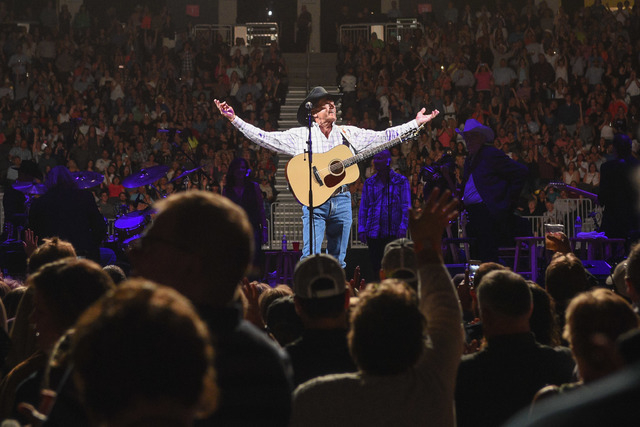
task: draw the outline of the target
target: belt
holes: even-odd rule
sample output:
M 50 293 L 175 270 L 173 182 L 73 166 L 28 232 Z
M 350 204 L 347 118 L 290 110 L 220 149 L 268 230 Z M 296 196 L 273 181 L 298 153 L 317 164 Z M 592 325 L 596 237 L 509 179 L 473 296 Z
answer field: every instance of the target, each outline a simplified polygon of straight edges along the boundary
M 331 197 L 337 196 L 338 195 L 349 191 L 348 185 L 343 185 L 336 189 L 335 191 L 332 195 Z

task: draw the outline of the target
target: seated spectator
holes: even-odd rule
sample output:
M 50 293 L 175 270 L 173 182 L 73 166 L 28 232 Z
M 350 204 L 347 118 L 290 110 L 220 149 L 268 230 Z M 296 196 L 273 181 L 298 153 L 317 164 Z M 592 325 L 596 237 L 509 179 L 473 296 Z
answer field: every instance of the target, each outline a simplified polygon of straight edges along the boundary
M 347 309 L 349 305 L 349 292 L 347 288 L 345 274 L 337 260 L 326 254 L 316 254 L 301 261 L 295 268 L 293 284 L 295 306 L 304 326 L 304 331 L 300 338 L 285 347 L 291 359 L 294 372 L 294 382 L 296 386 L 310 379 L 324 375 L 356 371 L 356 367 L 351 358 L 347 344 Z
M 533 309 L 531 292 L 525 280 L 515 273 L 503 270 L 491 272 L 483 277 L 477 289 L 477 296 L 484 335 L 487 341 L 486 347 L 476 353 L 464 356 L 459 368 L 455 396 L 458 426 L 499 426 L 519 410 L 529 405 L 536 392 L 547 384 L 562 384 L 572 380 L 574 363 L 570 355 L 558 350 L 539 344 L 531 332 L 529 320 Z
M 422 212 L 411 214 L 410 229 L 416 243 L 415 249 L 421 286 L 419 300 L 416 306 L 416 295 L 405 283 L 395 279 L 384 280 L 380 285 L 371 285 L 361 294 L 359 303 L 352 313 L 349 335 L 349 347 L 359 371 L 355 373 L 329 375 L 312 380 L 298 387 L 295 394 L 291 426 L 350 426 L 356 424 L 372 426 L 395 424 L 418 425 L 428 422 L 434 425 L 455 426 L 453 398 L 455 374 L 462 348 L 461 312 L 451 280 L 442 262 L 440 238 L 449 220 L 457 215 L 453 203 L 449 203 L 449 192 L 437 199 L 439 190 L 432 193 Z
M 192 424 L 194 417 L 210 414 L 217 406 L 217 393 L 213 363 L 213 350 L 207 328 L 186 298 L 172 289 L 141 280 L 134 280 L 126 283 L 91 307 L 78 321 L 74 335 L 71 355 L 74 365 L 74 377 L 79 387 L 80 395 L 93 422 L 108 426 L 119 426 L 137 424 L 187 426 Z
M 589 165 L 589 170 L 585 175 L 582 182 L 592 187 L 598 187 L 600 182 L 600 174 L 595 163 L 591 162 Z

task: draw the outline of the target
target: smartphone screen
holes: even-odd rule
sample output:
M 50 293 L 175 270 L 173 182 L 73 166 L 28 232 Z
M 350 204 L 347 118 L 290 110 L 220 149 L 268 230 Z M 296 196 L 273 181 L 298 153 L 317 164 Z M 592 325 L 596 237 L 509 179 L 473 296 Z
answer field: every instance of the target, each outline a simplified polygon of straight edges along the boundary
M 480 265 L 480 261 L 469 260 L 467 267 L 469 272 L 469 278 L 471 283 L 475 282 L 474 281 L 474 277 Z

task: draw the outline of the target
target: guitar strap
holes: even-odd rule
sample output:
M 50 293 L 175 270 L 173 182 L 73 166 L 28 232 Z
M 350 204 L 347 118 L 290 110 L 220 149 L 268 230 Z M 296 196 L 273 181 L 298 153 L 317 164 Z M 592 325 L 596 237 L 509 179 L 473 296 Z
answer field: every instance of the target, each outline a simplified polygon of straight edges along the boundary
M 358 150 L 349 142 L 346 136 L 346 133 L 342 127 L 338 125 L 334 125 L 340 130 L 343 141 L 343 144 L 349 147 L 353 152 L 356 156 L 358 154 Z

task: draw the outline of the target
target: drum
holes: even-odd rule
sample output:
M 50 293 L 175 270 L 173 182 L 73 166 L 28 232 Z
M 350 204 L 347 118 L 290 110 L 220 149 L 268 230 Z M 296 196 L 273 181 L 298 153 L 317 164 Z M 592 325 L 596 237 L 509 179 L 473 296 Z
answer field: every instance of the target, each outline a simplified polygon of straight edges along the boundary
M 142 213 L 144 211 L 136 211 L 125 214 L 114 221 L 115 235 L 120 242 L 122 242 L 134 236 L 141 234 L 148 222 L 148 217 Z
M 123 251 L 125 253 L 127 252 L 131 243 L 139 239 L 142 235 L 140 234 L 136 234 L 122 241 L 119 249 Z

